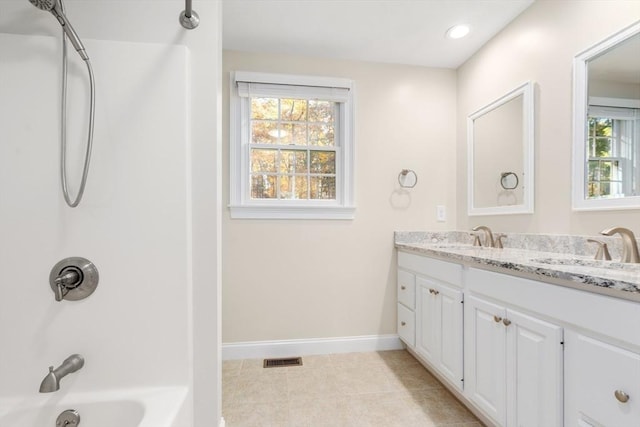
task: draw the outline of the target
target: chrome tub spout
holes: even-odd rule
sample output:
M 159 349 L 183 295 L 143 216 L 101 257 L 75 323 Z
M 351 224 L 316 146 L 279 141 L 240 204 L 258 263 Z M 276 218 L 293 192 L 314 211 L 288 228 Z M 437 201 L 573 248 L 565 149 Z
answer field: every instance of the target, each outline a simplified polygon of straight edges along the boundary
M 83 357 L 77 354 L 74 354 L 69 357 L 57 368 L 50 366 L 49 368 L 49 372 L 42 381 L 40 387 L 39 392 L 44 393 L 53 392 L 59 390 L 60 386 L 60 380 L 69 374 L 77 371 L 84 366 L 84 361 Z

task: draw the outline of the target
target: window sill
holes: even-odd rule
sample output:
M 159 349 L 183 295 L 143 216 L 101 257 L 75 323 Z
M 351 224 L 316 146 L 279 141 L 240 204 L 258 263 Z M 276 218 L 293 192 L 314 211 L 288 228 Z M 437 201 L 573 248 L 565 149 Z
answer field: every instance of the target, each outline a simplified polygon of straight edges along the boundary
M 338 220 L 350 220 L 354 219 L 356 207 L 326 206 L 250 206 L 229 205 L 232 220 L 233 219 L 315 219 Z

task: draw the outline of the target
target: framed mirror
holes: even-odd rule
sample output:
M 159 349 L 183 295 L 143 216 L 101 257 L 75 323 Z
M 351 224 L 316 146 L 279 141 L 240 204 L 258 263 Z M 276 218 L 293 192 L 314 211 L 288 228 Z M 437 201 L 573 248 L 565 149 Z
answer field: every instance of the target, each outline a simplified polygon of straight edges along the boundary
M 533 175 L 534 151 L 534 86 L 532 82 L 526 82 L 503 96 L 470 115 L 467 120 L 468 160 L 468 214 L 472 216 L 476 215 L 529 214 L 534 212 L 534 179 Z
M 573 210 L 592 210 L 640 208 L 640 21 L 576 56 L 574 60 L 574 103 Z

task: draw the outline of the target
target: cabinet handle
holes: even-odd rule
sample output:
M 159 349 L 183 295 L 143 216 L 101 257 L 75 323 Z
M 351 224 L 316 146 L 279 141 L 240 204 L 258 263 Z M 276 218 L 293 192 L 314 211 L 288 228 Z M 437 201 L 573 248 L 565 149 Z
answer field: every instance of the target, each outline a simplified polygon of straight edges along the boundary
M 496 315 L 494 315 L 494 320 L 497 324 L 498 323 L 502 321 L 502 317 L 500 317 Z
M 434 295 L 438 295 L 439 293 L 439 291 L 435 290 L 434 291 Z
M 509 326 L 512 322 L 509 319 L 505 318 L 504 320 L 503 318 L 503 323 L 505 326 Z
M 401 290 L 406 290 L 406 286 L 402 285 L 401 286 Z
M 434 294 L 435 290 L 431 288 L 430 287 L 429 292 L 432 294 Z
M 621 390 L 616 390 L 614 393 L 615 396 L 618 401 L 622 403 L 626 403 L 629 399 L 629 395 L 623 391 Z
M 402 321 L 401 322 L 401 326 L 405 326 L 406 324 L 406 322 Z

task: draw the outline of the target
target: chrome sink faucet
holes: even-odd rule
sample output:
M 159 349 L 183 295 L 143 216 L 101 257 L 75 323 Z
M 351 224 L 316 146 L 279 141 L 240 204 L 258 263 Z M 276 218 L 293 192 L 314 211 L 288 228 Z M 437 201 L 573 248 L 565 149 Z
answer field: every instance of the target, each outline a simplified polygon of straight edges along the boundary
M 604 230 L 600 233 L 607 236 L 611 236 L 618 233 L 621 237 L 623 242 L 623 248 L 620 262 L 627 263 L 640 263 L 640 256 L 636 239 L 633 232 L 629 229 L 621 227 L 615 227 Z
M 495 247 L 495 244 L 493 234 L 490 228 L 486 226 L 477 226 L 472 229 L 472 231 L 481 231 L 484 233 L 485 237 L 484 241 L 482 245 L 482 246 L 489 247 Z
M 84 366 L 84 361 L 83 357 L 77 354 L 73 354 L 63 361 L 63 363 L 56 369 L 52 366 L 49 367 L 49 372 L 42 381 L 39 391 L 41 393 L 45 393 L 57 391 L 60 387 L 59 383 L 62 378 L 69 374 L 77 371 Z

